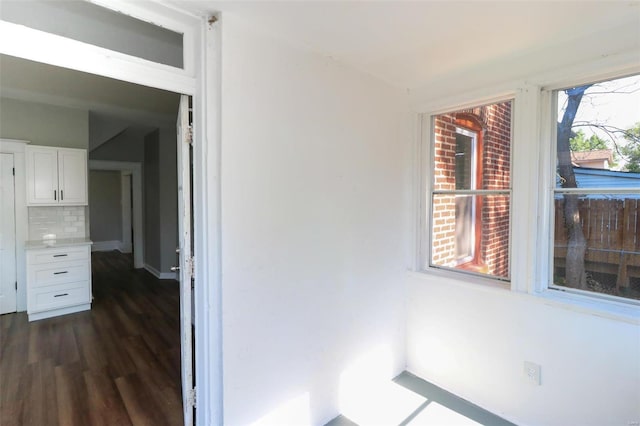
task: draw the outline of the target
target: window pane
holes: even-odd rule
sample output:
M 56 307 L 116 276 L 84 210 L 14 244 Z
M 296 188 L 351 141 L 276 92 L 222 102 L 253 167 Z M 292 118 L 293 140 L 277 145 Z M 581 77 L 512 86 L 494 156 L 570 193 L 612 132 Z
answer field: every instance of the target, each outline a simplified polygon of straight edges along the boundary
M 510 229 L 509 214 L 510 204 L 508 195 L 448 195 L 434 194 L 433 199 L 432 240 L 431 265 L 470 271 L 507 279 L 509 275 L 509 233 Z
M 557 285 L 640 300 L 640 195 L 613 194 L 605 197 L 598 195 L 567 195 L 557 196 L 555 202 L 555 217 L 553 282 Z M 582 236 L 574 236 L 578 231 L 582 231 Z M 578 242 L 570 245 L 572 239 Z
M 10 22 L 130 55 L 179 68 L 183 68 L 183 35 L 167 29 L 85 1 L 3 1 L 0 10 L 0 19 Z
M 512 101 L 508 101 L 434 116 L 433 122 L 434 132 L 433 187 L 434 191 L 469 189 L 506 190 L 510 188 L 511 125 Z
M 475 180 L 473 174 L 475 171 L 475 160 L 474 156 L 475 140 L 476 139 L 474 134 L 462 134 L 460 129 L 455 134 L 456 141 L 455 164 L 455 189 L 476 189 L 473 185 Z
M 555 285 L 640 300 L 640 245 L 638 200 L 640 193 L 640 75 L 596 83 L 591 83 L 558 91 L 556 188 L 572 190 L 566 192 L 558 191 L 555 195 L 554 263 L 552 280 Z M 625 189 L 625 193 L 615 193 L 620 189 Z

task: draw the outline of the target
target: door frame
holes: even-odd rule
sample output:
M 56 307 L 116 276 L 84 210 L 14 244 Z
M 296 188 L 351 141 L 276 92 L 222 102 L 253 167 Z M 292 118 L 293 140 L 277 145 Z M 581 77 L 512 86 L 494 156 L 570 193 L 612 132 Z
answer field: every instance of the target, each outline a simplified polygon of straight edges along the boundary
M 169 67 L 107 49 L 0 20 L 0 37 L 13 42 L 0 44 L 0 53 L 44 63 L 192 96 L 194 113 L 194 157 L 193 170 L 194 236 L 195 362 L 196 398 L 197 402 L 196 425 L 223 425 L 222 368 L 222 323 L 221 296 L 222 292 L 221 261 L 220 160 L 221 138 L 220 126 L 221 108 L 221 62 L 220 19 L 214 15 L 196 15 L 160 2 L 127 2 L 116 0 L 92 0 L 92 2 L 120 13 L 185 34 L 184 40 L 185 64 L 193 62 L 193 66 L 187 66 L 183 69 Z
M 132 226 L 134 235 L 133 240 L 134 252 L 133 261 L 135 269 L 144 268 L 145 263 L 144 250 L 143 202 L 142 167 L 141 163 L 135 162 L 107 161 L 99 160 L 88 160 L 88 170 L 117 171 L 126 174 L 130 174 L 132 178 L 133 210 Z
M 16 260 L 17 296 L 17 312 L 26 311 L 27 307 L 26 286 L 26 266 L 25 243 L 28 239 L 28 214 L 26 198 L 25 147 L 29 142 L 24 140 L 6 139 L 0 139 L 0 153 L 14 154 L 15 181 L 15 192 Z

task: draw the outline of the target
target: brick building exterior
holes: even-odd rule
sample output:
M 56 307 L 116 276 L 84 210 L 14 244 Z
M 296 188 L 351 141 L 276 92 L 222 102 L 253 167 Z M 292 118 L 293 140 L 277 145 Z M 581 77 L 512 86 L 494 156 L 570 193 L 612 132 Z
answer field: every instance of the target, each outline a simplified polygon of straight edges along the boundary
M 489 195 L 473 195 L 468 192 L 464 195 L 438 194 L 437 191 L 467 190 L 508 190 L 510 186 L 511 124 L 511 101 L 439 115 L 434 118 L 435 143 L 434 148 L 433 205 L 432 231 L 433 235 L 432 264 L 475 271 L 505 278 L 509 277 L 509 196 L 505 194 Z

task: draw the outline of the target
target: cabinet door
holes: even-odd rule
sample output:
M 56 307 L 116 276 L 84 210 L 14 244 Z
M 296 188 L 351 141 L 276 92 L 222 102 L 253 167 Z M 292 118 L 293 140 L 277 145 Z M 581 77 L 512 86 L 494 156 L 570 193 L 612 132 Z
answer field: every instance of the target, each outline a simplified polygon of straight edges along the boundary
M 85 150 L 67 149 L 58 149 L 58 164 L 59 186 L 60 193 L 59 200 L 59 204 L 83 205 L 87 205 L 87 162 Z
M 26 167 L 27 203 L 31 205 L 44 205 L 57 204 L 59 196 L 58 189 L 58 170 L 57 149 L 45 147 L 30 147 L 25 147 Z

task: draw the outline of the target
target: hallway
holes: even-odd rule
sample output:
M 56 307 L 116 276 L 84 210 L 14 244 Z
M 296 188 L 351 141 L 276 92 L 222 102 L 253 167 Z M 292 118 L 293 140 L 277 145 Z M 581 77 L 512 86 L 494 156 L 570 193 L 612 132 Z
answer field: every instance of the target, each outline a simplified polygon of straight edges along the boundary
M 0 422 L 3 426 L 24 425 L 175 425 L 182 423 L 180 372 L 179 293 L 178 282 L 170 280 L 158 280 L 146 271 L 132 269 L 132 256 L 114 252 L 92 252 L 93 303 L 90 311 L 28 323 L 26 312 L 0 316 Z

